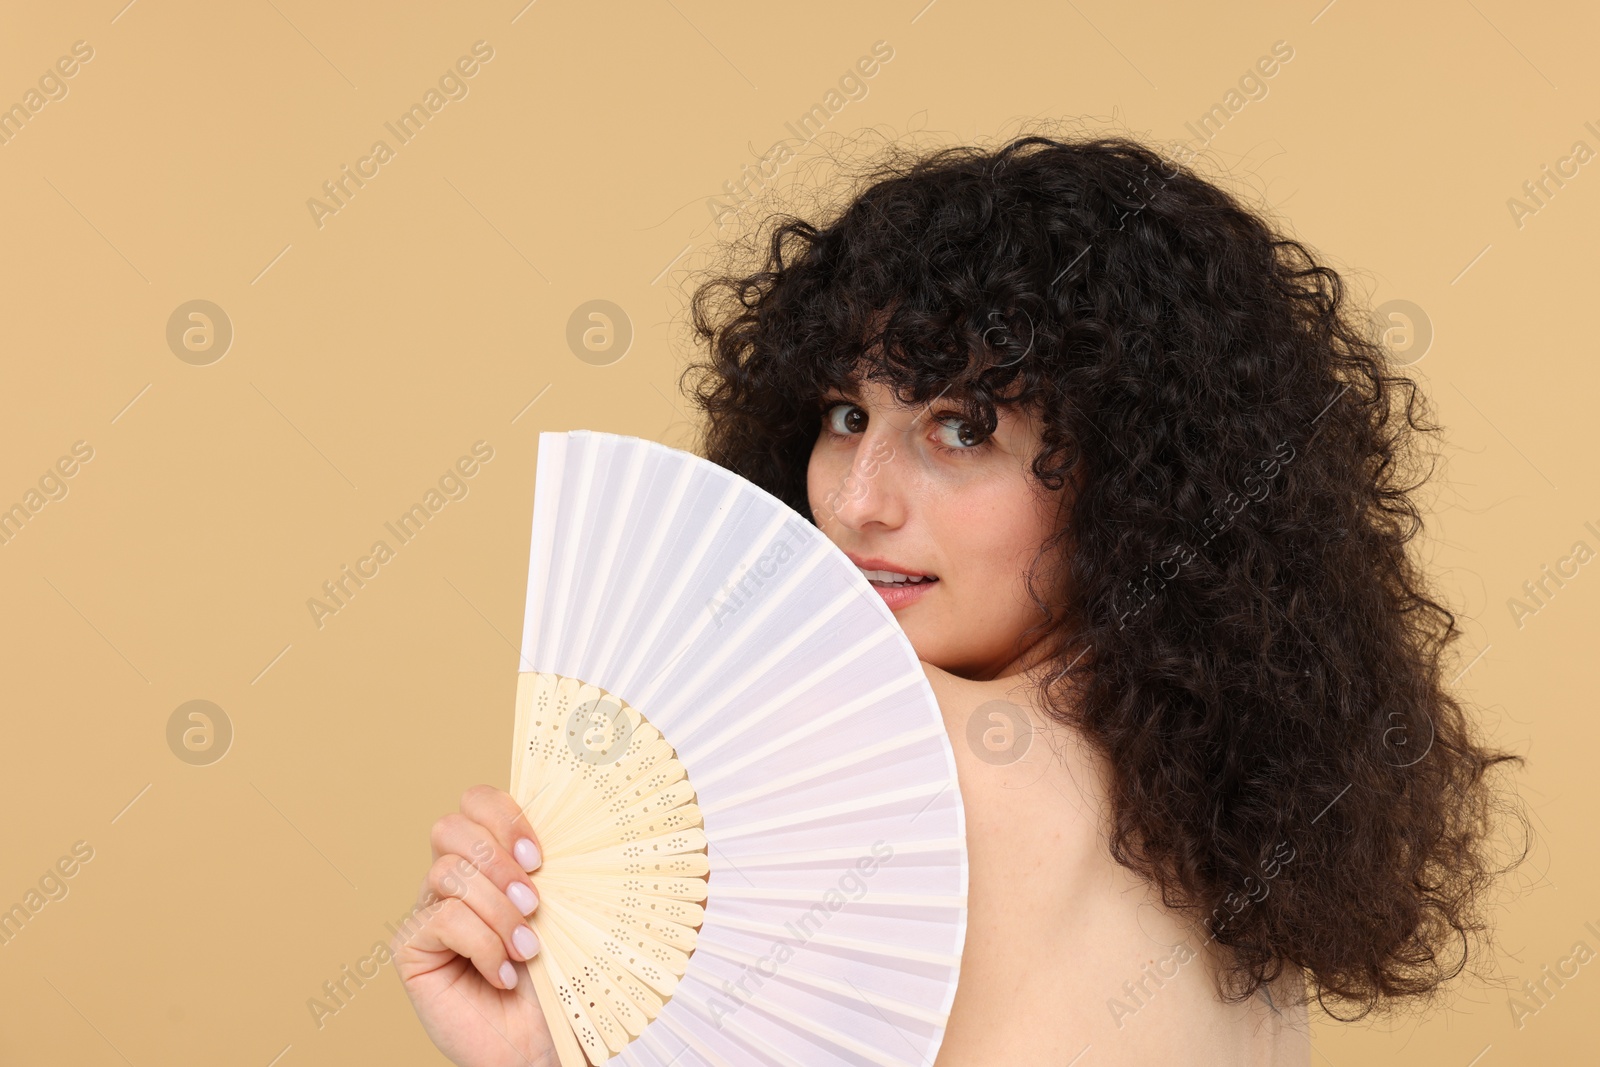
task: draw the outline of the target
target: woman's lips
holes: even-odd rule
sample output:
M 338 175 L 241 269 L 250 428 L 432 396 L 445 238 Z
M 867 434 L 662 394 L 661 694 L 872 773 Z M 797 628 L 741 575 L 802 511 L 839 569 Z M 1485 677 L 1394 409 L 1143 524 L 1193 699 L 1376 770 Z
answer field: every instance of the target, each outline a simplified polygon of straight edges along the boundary
M 905 582 L 895 584 L 870 582 L 874 590 L 877 591 L 891 610 L 898 610 L 918 601 L 927 595 L 929 591 L 937 586 L 939 579 L 927 579 L 917 583 Z

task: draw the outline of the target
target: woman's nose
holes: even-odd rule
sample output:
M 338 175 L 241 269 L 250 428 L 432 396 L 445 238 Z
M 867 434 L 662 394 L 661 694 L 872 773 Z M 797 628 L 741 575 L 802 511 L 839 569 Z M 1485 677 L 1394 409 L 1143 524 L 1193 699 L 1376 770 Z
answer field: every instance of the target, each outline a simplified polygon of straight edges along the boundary
M 901 491 L 895 446 L 888 436 L 869 433 L 858 445 L 840 482 L 831 489 L 824 508 L 833 519 L 852 529 L 859 529 L 874 523 L 893 528 L 904 522 L 904 501 Z

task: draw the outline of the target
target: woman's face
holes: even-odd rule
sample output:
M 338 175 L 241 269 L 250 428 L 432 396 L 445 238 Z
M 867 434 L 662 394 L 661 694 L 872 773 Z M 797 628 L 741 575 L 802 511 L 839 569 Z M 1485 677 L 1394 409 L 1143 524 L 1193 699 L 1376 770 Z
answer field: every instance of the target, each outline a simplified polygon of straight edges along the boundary
M 1005 677 L 1032 662 L 1018 639 L 1041 616 L 1024 586 L 1024 575 L 1059 518 L 1061 492 L 1043 489 L 1027 470 L 1040 445 L 1037 417 L 1015 408 L 999 408 L 996 432 L 985 440 L 947 399 L 916 407 L 901 407 L 889 387 L 868 380 L 857 396 L 831 391 L 823 396 L 826 409 L 808 466 L 808 497 L 816 524 L 864 570 L 932 576 L 937 580 L 891 586 L 880 573 L 867 576 L 894 614 L 921 659 L 956 675 L 978 680 Z

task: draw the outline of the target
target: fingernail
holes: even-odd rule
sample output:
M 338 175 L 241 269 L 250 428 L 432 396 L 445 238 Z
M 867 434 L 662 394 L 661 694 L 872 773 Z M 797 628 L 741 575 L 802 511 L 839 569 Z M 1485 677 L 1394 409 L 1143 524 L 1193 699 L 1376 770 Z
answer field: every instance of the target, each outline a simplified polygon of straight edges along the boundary
M 507 896 L 524 916 L 530 915 L 535 909 L 538 903 L 537 897 L 529 887 L 521 883 L 512 882 L 507 889 Z
M 518 952 L 523 956 L 524 960 L 530 959 L 539 951 L 539 942 L 535 934 L 526 926 L 520 924 L 514 932 L 512 940 Z
M 531 872 L 539 867 L 541 863 L 540 851 L 531 839 L 521 838 L 515 842 L 513 850 L 516 859 L 525 871 Z
M 517 975 L 514 966 L 508 961 L 502 963 L 498 973 L 504 987 L 510 989 L 515 987 L 517 980 Z

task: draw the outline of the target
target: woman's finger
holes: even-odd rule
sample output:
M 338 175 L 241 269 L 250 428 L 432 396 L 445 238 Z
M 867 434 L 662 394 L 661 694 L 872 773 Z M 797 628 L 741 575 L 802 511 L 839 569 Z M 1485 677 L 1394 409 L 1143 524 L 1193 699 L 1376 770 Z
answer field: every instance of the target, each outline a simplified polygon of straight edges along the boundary
M 464 815 L 490 830 L 499 846 L 512 855 L 522 871 L 529 872 L 536 870 L 542 862 L 542 855 L 533 828 L 516 802 L 508 793 L 487 785 L 480 784 L 467 789 L 461 799 L 460 809 Z
M 435 897 L 456 899 L 465 903 L 481 921 L 501 939 L 503 947 L 512 959 L 522 961 L 530 959 L 537 953 L 539 946 L 537 937 L 524 921 L 524 916 L 510 898 L 483 873 L 459 855 L 443 855 L 431 866 L 425 881 L 424 893 Z
M 522 915 L 531 914 L 538 902 L 537 892 L 533 887 L 531 879 L 507 848 L 500 844 L 489 829 L 462 813 L 452 813 L 435 822 L 432 833 L 432 843 L 436 857 L 453 856 L 470 858 L 471 865 L 481 872 L 502 892 L 507 895 Z
M 469 960 L 477 971 L 492 985 L 501 989 L 513 989 L 517 982 L 517 970 L 509 958 L 501 938 L 463 901 L 454 897 L 441 897 L 430 909 L 420 928 L 407 942 L 408 946 L 422 953 L 450 952 Z

